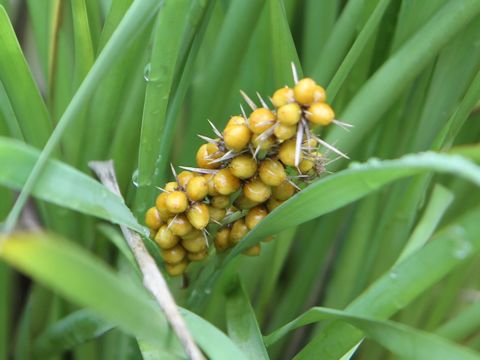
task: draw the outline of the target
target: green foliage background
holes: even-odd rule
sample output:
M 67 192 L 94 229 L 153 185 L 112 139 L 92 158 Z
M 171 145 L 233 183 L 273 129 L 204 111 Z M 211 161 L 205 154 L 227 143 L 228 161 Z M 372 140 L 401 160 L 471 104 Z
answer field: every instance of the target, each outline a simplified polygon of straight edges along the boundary
M 476 0 L 55 0 L 0 1 L 0 209 L 3 233 L 0 240 L 0 358 L 151 359 L 185 358 L 185 354 L 163 314 L 142 285 L 138 269 L 116 224 L 124 225 L 143 234 L 142 215 L 154 200 L 157 186 L 170 178 L 169 163 L 191 166 L 200 141 L 195 134 L 209 134 L 207 118 L 221 126 L 239 110 L 239 89 L 268 97 L 278 87 L 292 84 L 291 61 L 301 73 L 324 85 L 339 119 L 355 125 L 349 133 L 336 127 L 321 135 L 350 156 L 353 162 L 337 161 L 329 167 L 334 174 L 324 177 L 274 211 L 230 253 L 190 267 L 188 287 L 179 278 L 168 281 L 195 340 L 209 359 L 347 359 L 355 353 L 355 359 L 480 359 L 480 207 L 480 148 L 477 144 L 480 136 L 480 2 Z M 97 182 L 88 168 L 88 161 L 113 159 L 125 203 Z M 271 234 L 275 240 L 263 244 L 260 258 L 245 258 L 241 251 Z M 144 238 L 155 259 L 162 265 L 155 246 Z

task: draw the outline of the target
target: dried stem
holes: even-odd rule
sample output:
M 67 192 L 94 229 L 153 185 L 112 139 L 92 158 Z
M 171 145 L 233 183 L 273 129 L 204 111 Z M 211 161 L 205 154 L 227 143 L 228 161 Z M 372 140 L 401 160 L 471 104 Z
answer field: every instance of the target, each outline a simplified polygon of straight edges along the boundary
M 168 321 L 184 347 L 189 358 L 193 360 L 205 359 L 195 343 L 183 319 L 180 314 L 164 278 L 151 255 L 148 252 L 139 234 L 131 230 L 124 226 L 121 226 L 121 230 L 138 264 L 142 274 L 144 286 L 150 291 L 163 311 Z M 121 195 L 116 178 L 112 160 L 103 162 L 95 161 L 89 163 L 89 167 L 94 171 L 102 183 L 111 191 L 121 197 Z

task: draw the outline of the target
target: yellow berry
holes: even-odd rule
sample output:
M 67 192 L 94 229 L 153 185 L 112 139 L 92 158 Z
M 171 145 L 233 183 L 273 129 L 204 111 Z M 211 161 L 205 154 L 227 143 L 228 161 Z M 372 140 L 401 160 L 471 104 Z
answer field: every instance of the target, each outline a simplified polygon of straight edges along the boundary
M 179 186 L 177 182 L 168 182 L 165 186 L 165 190 L 168 192 L 172 192 L 177 190 Z
M 249 145 L 251 137 L 251 132 L 245 123 L 241 125 L 231 125 L 226 127 L 224 131 L 224 141 L 225 145 L 228 149 L 233 150 L 239 152 Z
M 217 208 L 213 206 L 210 206 L 208 207 L 209 211 L 210 221 L 220 222 L 224 219 L 226 214 L 226 210 L 221 208 Z
M 321 101 L 325 101 L 326 98 L 324 89 L 318 85 L 317 85 L 315 81 L 310 78 L 304 78 L 297 83 L 294 88 L 294 92 L 295 100 L 302 105 L 308 106 L 315 102 Z
M 187 254 L 187 258 L 191 261 L 200 261 L 206 258 L 208 254 L 208 252 L 205 248 L 205 250 L 197 252 L 188 252 Z
M 230 244 L 234 245 L 238 243 L 248 232 L 248 228 L 245 223 L 244 219 L 239 219 L 233 223 L 230 233 L 229 240 Z
M 182 239 L 186 239 L 188 240 L 193 239 L 198 237 L 203 236 L 203 232 L 200 230 L 193 228 L 192 227 L 191 231 L 186 234 L 182 236 Z
M 216 190 L 214 182 L 214 178 L 215 174 L 206 174 L 203 176 L 205 179 L 207 184 L 208 190 L 208 194 L 209 196 L 213 196 L 220 195 L 218 191 Z
M 161 193 L 156 199 L 156 207 L 161 217 L 164 221 L 170 218 L 175 215 L 167 209 L 166 201 L 168 194 L 166 193 Z
M 196 160 L 198 167 L 206 169 L 216 169 L 221 165 L 220 162 L 212 163 L 212 161 L 219 158 L 224 155 L 219 149 L 217 145 L 212 143 L 208 143 L 200 146 L 197 152 L 196 156 Z
M 160 214 L 157 209 L 156 207 L 152 207 L 147 210 L 147 211 L 145 215 L 145 222 L 146 226 L 153 230 L 157 230 L 162 224 L 162 220 Z
M 315 124 L 326 126 L 330 124 L 334 119 L 335 115 L 333 110 L 328 104 L 324 103 L 315 103 L 308 108 L 308 111 L 306 116 L 309 121 Z
M 244 185 L 243 190 L 245 197 L 254 202 L 261 203 L 265 201 L 270 197 L 271 193 L 271 188 L 267 185 L 257 178 L 251 181 Z
M 171 264 L 175 264 L 180 262 L 185 258 L 186 252 L 184 248 L 181 245 L 177 244 L 177 245 L 169 249 L 162 249 L 161 253 L 163 260 L 167 263 Z
M 253 246 L 244 251 L 243 254 L 249 256 L 257 256 L 260 254 L 261 250 L 261 245 L 259 244 L 257 244 Z
M 275 120 L 275 116 L 270 110 L 263 108 L 258 108 L 252 112 L 249 118 L 249 127 L 252 132 L 256 134 L 261 134 L 272 126 L 274 125 Z
M 192 226 L 185 215 L 183 214 L 179 214 L 174 217 L 175 218 L 170 219 L 169 224 L 168 223 L 169 228 L 174 234 L 182 237 L 186 235 L 191 231 L 192 231 Z
M 304 141 L 303 146 L 307 148 L 309 148 L 309 150 L 313 150 L 317 148 L 318 146 L 318 141 L 313 138 L 307 139 L 309 140 Z
M 207 245 L 206 240 L 203 235 L 201 235 L 191 239 L 187 239 L 183 238 L 181 242 L 182 245 L 187 251 L 192 252 L 198 252 L 203 250 L 206 249 Z
M 169 264 L 167 263 L 166 262 L 165 267 L 170 276 L 178 276 L 184 273 L 188 265 L 188 261 L 189 260 L 185 259 L 180 262 L 176 264 Z
M 268 200 L 267 204 L 267 208 L 269 212 L 273 211 L 273 210 L 284 202 L 284 201 L 276 199 L 277 198 L 272 197 Z
M 273 104 L 276 108 L 278 108 L 284 105 L 295 101 L 293 88 L 285 87 L 279 89 L 273 94 L 271 99 Z
M 286 125 L 279 123 L 278 123 L 275 128 L 274 130 L 274 134 L 278 139 L 282 140 L 286 140 L 290 139 L 296 135 L 297 130 L 297 126 L 295 125 L 289 126 L 291 125 Z
M 198 176 L 191 178 L 186 187 L 186 191 L 189 198 L 194 201 L 199 201 L 204 199 L 208 194 L 208 187 L 207 180 L 202 176 Z
M 295 166 L 295 157 L 296 145 L 296 141 L 295 139 L 291 139 L 281 144 L 278 155 L 283 164 L 287 166 Z M 300 152 L 300 160 L 302 160 L 302 155 Z
M 222 252 L 229 248 L 230 246 L 229 238 L 230 236 L 230 229 L 226 227 L 218 230 L 215 236 L 214 243 L 216 248 L 218 252 Z
M 232 125 L 245 125 L 246 123 L 245 119 L 241 116 L 232 116 L 227 123 L 226 128 Z
M 254 228 L 260 221 L 268 215 L 268 212 L 266 208 L 262 206 L 258 206 L 251 209 L 250 209 L 245 217 L 245 223 L 250 230 Z
M 186 214 L 189 221 L 194 228 L 201 230 L 205 228 L 208 224 L 210 219 L 209 216 L 209 210 L 207 205 L 203 203 L 196 203 L 189 208 Z
M 179 237 L 173 234 L 173 232 L 169 229 L 167 225 L 162 225 L 164 226 L 161 226 L 156 235 L 154 239 L 160 248 L 164 249 L 168 249 L 174 247 L 179 241 Z
M 257 164 L 255 160 L 249 155 L 240 155 L 234 158 L 233 158 L 229 165 L 230 172 L 236 177 L 242 179 L 247 179 L 253 176 L 257 169 Z
M 235 206 L 242 210 L 247 210 L 252 208 L 258 205 L 259 203 L 260 202 L 253 201 L 248 198 L 242 193 L 234 202 Z
M 222 169 L 215 174 L 214 179 L 215 188 L 220 194 L 225 195 L 229 195 L 233 193 L 239 189 L 241 185 L 240 180 L 232 174 L 230 170 L 226 168 L 227 169 Z
M 272 186 L 277 186 L 286 180 L 287 176 L 285 169 L 281 162 L 277 160 L 274 160 L 270 158 L 266 158 L 260 165 L 259 170 L 259 176 L 262 181 L 267 185 Z
M 257 135 L 252 137 L 252 145 L 253 145 L 255 149 L 259 146 L 260 146 L 260 150 L 265 151 L 267 151 L 271 149 L 275 144 L 275 140 L 273 136 L 271 136 L 266 138 L 261 135 Z
M 190 180 L 194 178 L 196 176 L 193 172 L 187 171 L 181 171 L 177 176 L 178 183 L 181 187 L 185 189 Z
M 272 194 L 275 199 L 283 201 L 286 200 L 295 194 L 296 190 L 294 186 L 290 183 L 287 181 L 285 181 L 278 185 L 279 186 L 272 187 Z
M 299 167 L 298 167 L 301 173 L 304 174 L 311 170 L 313 168 L 314 164 L 315 163 L 311 160 L 304 159 L 299 163 Z
M 187 197 L 185 193 L 181 191 L 173 191 L 167 195 L 166 201 L 166 205 L 168 210 L 169 211 L 176 214 L 184 212 L 187 209 L 188 205 L 188 201 Z
M 289 103 L 278 108 L 277 113 L 277 119 L 281 124 L 288 125 L 295 125 L 300 121 L 301 117 L 301 110 L 300 106 L 296 103 Z
M 314 103 L 319 102 L 325 102 L 326 100 L 326 92 L 324 88 L 319 85 L 317 85 L 314 92 Z
M 228 207 L 230 203 L 230 199 L 228 196 L 222 195 L 216 195 L 218 196 L 213 196 L 210 200 L 212 206 L 216 208 L 223 209 L 227 208 Z

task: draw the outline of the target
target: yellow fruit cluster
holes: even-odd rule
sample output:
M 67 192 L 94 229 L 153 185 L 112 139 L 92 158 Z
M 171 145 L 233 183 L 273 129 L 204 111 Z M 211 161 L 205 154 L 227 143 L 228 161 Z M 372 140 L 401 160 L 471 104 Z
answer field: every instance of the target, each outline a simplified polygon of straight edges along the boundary
M 243 95 L 252 110 L 248 117 L 242 107 L 242 115 L 231 117 L 222 133 L 212 124 L 216 138 L 199 136 L 207 142 L 200 146 L 196 154 L 197 168 L 186 168 L 177 175 L 173 169 L 176 181 L 167 183 L 158 196 L 155 205 L 146 212 L 145 223 L 151 230 L 152 238 L 159 246 L 169 274 L 175 276 L 183 273 L 191 261 L 200 261 L 208 255 L 209 238 L 208 225 L 218 228 L 212 240 L 217 252 L 222 252 L 235 245 L 269 213 L 300 190 L 299 184 L 307 182 L 319 176 L 325 169 L 325 159 L 318 151 L 319 144 L 342 155 L 339 151 L 316 136 L 312 130 L 318 126 L 326 126 L 332 123 L 347 125 L 334 119 L 334 112 L 326 102 L 325 90 L 308 77 L 296 82 L 293 88 L 285 87 L 277 90 L 270 99 L 275 109 L 270 109 L 260 97 L 262 107 L 258 107 L 249 97 Z M 229 224 L 221 224 L 227 216 L 239 212 L 242 216 Z M 257 256 L 261 249 L 259 244 L 245 251 L 246 255 Z

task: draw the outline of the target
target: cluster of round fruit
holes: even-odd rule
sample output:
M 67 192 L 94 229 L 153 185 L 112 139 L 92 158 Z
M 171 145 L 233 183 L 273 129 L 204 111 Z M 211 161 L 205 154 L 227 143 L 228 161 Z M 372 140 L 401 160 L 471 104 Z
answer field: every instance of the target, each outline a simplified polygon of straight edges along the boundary
M 342 153 L 319 138 L 313 131 L 315 127 L 328 125 L 332 123 L 342 126 L 349 126 L 334 119 L 334 112 L 326 102 L 325 90 L 309 77 L 296 82 L 293 88 L 285 87 L 276 91 L 270 99 L 275 108 L 271 110 L 259 95 L 262 107 L 258 107 L 252 100 L 242 93 L 252 111 L 248 117 L 242 107 L 242 116 L 232 116 L 221 133 L 211 122 L 216 138 L 199 136 L 207 142 L 200 146 L 196 154 L 197 168 L 181 167 L 185 170 L 177 175 L 173 169 L 176 181 L 167 183 L 156 200 L 156 205 L 147 211 L 145 221 L 152 232 L 152 238 L 159 246 L 169 274 L 173 276 L 182 274 L 190 261 L 200 261 L 208 255 L 210 233 L 216 232 L 213 239 L 217 252 L 222 252 L 235 245 L 271 211 L 300 190 L 299 186 L 319 176 L 325 169 L 325 157 L 317 151 L 319 144 L 341 155 Z M 254 256 L 260 254 L 260 243 L 244 251 L 246 255 Z M 237 218 L 229 224 L 227 218 Z

